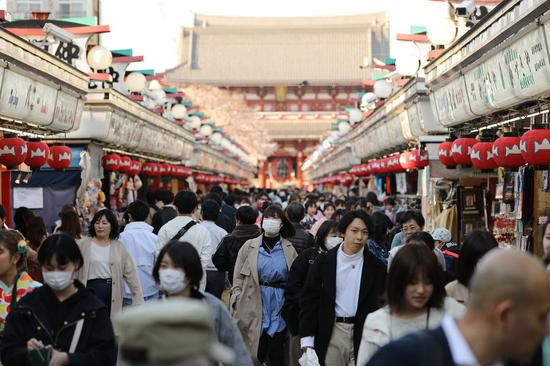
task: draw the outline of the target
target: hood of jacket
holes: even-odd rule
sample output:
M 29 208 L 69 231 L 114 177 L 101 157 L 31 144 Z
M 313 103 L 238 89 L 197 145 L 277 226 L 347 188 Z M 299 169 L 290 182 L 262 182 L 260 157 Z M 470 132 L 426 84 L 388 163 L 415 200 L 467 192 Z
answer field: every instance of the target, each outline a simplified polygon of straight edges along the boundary
M 232 235 L 237 239 L 246 241 L 257 237 L 261 235 L 261 230 L 259 226 L 255 224 L 240 224 L 235 227 L 235 228 L 231 234 Z

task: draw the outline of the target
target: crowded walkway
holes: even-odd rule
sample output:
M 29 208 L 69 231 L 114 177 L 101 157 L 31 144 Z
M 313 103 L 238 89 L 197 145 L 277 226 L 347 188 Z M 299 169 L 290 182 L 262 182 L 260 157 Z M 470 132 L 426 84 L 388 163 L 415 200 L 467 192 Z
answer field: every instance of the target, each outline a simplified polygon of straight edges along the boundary
M 509 249 L 502 249 L 489 231 L 477 230 L 470 232 L 462 243 L 449 245 L 453 238 L 446 227 L 423 232 L 424 219 L 420 213 L 387 196 L 390 205 L 365 208 L 356 204 L 362 198 L 296 190 L 223 191 L 217 185 L 200 200 L 192 191 L 179 191 L 167 205 L 174 208 L 177 216 L 161 224 L 158 237 L 149 223 L 160 210 L 139 199 L 128 206 L 122 222 L 108 209 L 98 210 L 85 230 L 81 221 L 65 222 L 33 244 L 28 235 L 42 218 L 29 211 L 18 218 L 17 227 L 0 230 L 0 248 L 2 253 L 2 338 L 0 356 L 3 365 L 120 365 L 159 361 L 187 355 L 185 349 L 204 351 L 202 357 L 218 359 L 197 344 L 201 337 L 193 331 L 194 315 L 184 309 L 197 307 L 196 312 L 205 312 L 205 336 L 224 347 L 223 365 L 440 365 L 495 364 L 502 361 L 541 366 L 545 360 L 550 306 L 550 254 L 541 259 Z M 231 233 L 222 228 L 225 222 L 236 223 Z M 547 251 L 550 231 L 545 234 L 541 246 Z M 395 226 L 390 219 L 394 210 L 401 214 Z M 398 234 L 403 234 L 403 243 L 392 246 Z M 182 341 L 156 340 L 169 335 Z M 133 332 L 145 332 L 141 343 Z M 135 313 L 147 318 L 129 321 Z M 66 206 L 63 212 L 75 212 L 75 208 Z M 345 207 L 334 210 L 340 199 Z M 225 214 L 219 201 L 230 209 Z

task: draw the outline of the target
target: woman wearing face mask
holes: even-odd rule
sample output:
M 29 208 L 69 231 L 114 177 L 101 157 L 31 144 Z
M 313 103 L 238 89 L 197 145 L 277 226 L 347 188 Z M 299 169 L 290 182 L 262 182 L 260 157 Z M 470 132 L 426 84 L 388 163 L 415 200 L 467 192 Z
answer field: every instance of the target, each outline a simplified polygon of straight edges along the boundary
M 282 311 L 282 315 L 293 338 L 293 348 L 291 348 L 291 355 L 295 351 L 297 357 L 290 357 L 298 359 L 301 355 L 299 344 L 299 329 L 300 297 L 308 272 L 310 265 L 321 255 L 341 244 L 343 240 L 342 235 L 338 230 L 336 221 L 329 220 L 323 222 L 320 226 L 315 239 L 317 246 L 306 249 L 300 253 L 292 265 L 290 270 L 285 293 L 285 302 Z M 292 362 L 292 364 L 297 364 L 297 362 Z
M 413 332 L 426 329 L 432 329 L 439 326 L 445 314 L 458 318 L 463 315 L 465 308 L 453 299 L 445 297 L 445 290 L 443 286 L 443 272 L 432 250 L 422 244 L 410 244 L 404 246 L 396 255 L 391 266 L 387 277 L 386 296 L 387 305 L 380 309 L 368 315 L 364 324 L 362 336 L 357 359 L 357 365 L 365 365 L 378 349 L 391 341 Z
M 153 270 L 153 276 L 167 297 L 184 297 L 197 299 L 203 301 L 208 305 L 213 321 L 218 341 L 234 350 L 238 361 L 235 365 L 244 366 L 251 366 L 252 362 L 242 338 L 240 332 L 225 305 L 216 297 L 208 293 L 199 291 L 200 284 L 203 273 L 199 254 L 193 246 L 187 242 L 171 241 L 162 248 L 159 254 Z
M 284 354 L 283 345 L 286 340 L 286 324 L 281 315 L 281 311 L 284 301 L 284 295 L 289 269 L 297 254 L 291 243 L 286 239 L 294 235 L 294 228 L 279 206 L 273 205 L 266 208 L 263 215 L 261 223 L 263 234 L 256 238 L 247 241 L 239 251 L 234 271 L 233 285 L 230 303 L 230 308 L 250 353 L 255 358 L 262 364 L 268 358 L 272 366 L 284 365 Z
M 34 281 L 29 274 L 23 270 L 25 259 L 25 254 L 27 251 L 27 245 L 20 233 L 13 230 L 0 230 L 0 330 L 4 328 L 5 321 L 8 314 L 18 300 L 42 284 Z
M 0 349 L 1 362 L 5 366 L 29 366 L 33 364 L 30 360 L 44 358 L 49 361 L 49 366 L 74 365 L 97 365 L 114 366 L 116 362 L 116 348 L 114 336 L 108 312 L 104 304 L 100 302 L 92 292 L 84 287 L 75 277 L 75 272 L 83 265 L 83 259 L 75 240 L 64 234 L 57 234 L 49 237 L 42 244 L 38 253 L 38 259 L 42 268 L 45 285 L 28 294 L 17 303 L 8 317 Z
M 106 306 L 112 318 L 122 310 L 122 301 L 124 290 L 124 282 L 126 282 L 132 294 L 132 304 L 137 305 L 144 303 L 142 292 L 135 266 L 124 244 L 119 240 L 119 226 L 115 216 L 110 210 L 102 209 L 95 214 L 91 222 L 89 232 L 90 236 L 78 242 L 84 261 L 77 275 L 79 280 L 88 288 L 93 289 L 96 295 Z

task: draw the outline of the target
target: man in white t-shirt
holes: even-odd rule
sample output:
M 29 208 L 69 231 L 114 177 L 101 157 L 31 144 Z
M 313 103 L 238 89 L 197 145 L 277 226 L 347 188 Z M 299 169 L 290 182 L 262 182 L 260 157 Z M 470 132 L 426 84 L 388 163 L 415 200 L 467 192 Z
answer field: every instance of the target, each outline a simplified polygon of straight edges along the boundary
M 193 192 L 184 190 L 177 193 L 174 200 L 174 204 L 178 212 L 178 216 L 171 220 L 161 227 L 158 234 L 157 250 L 157 254 L 166 244 L 172 240 L 176 240 L 188 242 L 195 247 L 200 257 L 204 275 L 201 281 L 200 291 L 204 290 L 206 286 L 206 276 L 205 271 L 211 259 L 212 253 L 210 242 L 211 238 L 209 231 L 203 226 L 196 224 L 191 224 L 192 220 L 194 222 L 193 214 L 196 210 L 198 206 L 197 195 Z M 179 235 L 180 230 L 185 231 L 183 235 Z

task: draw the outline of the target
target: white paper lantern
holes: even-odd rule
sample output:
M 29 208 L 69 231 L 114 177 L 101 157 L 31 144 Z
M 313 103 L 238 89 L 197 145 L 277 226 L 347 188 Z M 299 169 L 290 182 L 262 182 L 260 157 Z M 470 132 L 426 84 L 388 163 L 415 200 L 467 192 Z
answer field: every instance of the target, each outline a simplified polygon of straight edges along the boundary
M 442 17 L 436 17 L 431 19 L 429 24 L 427 26 L 427 36 L 430 41 L 433 45 L 448 45 L 452 43 L 456 37 L 457 31 L 455 24 L 450 18 Z
M 163 89 L 162 85 L 160 84 L 158 80 L 152 80 L 149 82 L 148 89 L 151 90 L 156 90 Z
M 392 89 L 392 85 L 387 81 L 383 79 L 379 80 L 377 80 L 374 85 L 374 94 L 379 98 L 383 99 L 387 98 L 391 95 Z
M 111 65 L 112 61 L 112 55 L 110 51 L 102 46 L 98 45 L 91 48 L 88 52 L 87 57 L 87 61 L 90 67 L 96 70 L 105 70 Z
M 352 108 L 354 109 L 350 109 L 348 113 L 349 115 L 349 119 L 352 124 L 358 123 L 362 121 L 364 117 L 362 111 L 356 108 Z
M 189 119 L 189 125 L 192 129 L 197 130 L 201 128 L 201 119 L 197 116 L 191 116 Z
M 325 149 L 329 149 L 331 146 L 331 144 L 329 140 L 327 139 L 325 139 L 322 143 L 322 147 Z
M 344 134 L 348 133 L 351 129 L 351 127 L 350 123 L 343 121 L 338 124 L 338 128 L 340 133 Z
M 159 90 L 155 90 L 151 91 L 151 94 L 153 98 L 157 101 L 161 101 L 162 100 L 166 97 L 166 93 L 161 89 L 157 89 Z
M 187 110 L 184 104 L 174 104 L 176 105 L 172 106 L 171 111 L 172 116 L 176 119 L 183 119 L 187 114 Z
M 140 92 L 144 89 L 146 81 L 145 77 L 142 73 L 138 72 L 132 72 L 126 77 L 125 84 L 129 91 L 132 92 Z
M 204 136 L 209 137 L 213 132 L 212 126 L 209 125 L 209 124 L 205 124 L 200 127 L 200 134 Z
M 212 143 L 216 144 L 220 144 L 223 138 L 223 135 L 219 132 L 214 132 L 211 137 L 211 139 Z
M 367 92 L 362 96 L 362 100 L 361 103 L 368 104 L 376 100 L 377 98 L 375 94 L 371 92 Z
M 406 76 L 412 76 L 416 75 L 419 69 L 420 65 L 420 57 L 419 50 L 416 45 L 409 42 L 398 42 L 397 50 L 395 56 L 396 62 L 395 60 L 396 71 L 400 74 Z

